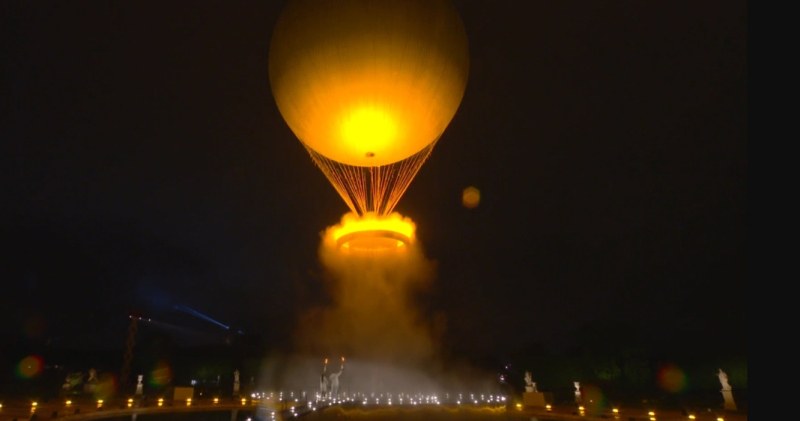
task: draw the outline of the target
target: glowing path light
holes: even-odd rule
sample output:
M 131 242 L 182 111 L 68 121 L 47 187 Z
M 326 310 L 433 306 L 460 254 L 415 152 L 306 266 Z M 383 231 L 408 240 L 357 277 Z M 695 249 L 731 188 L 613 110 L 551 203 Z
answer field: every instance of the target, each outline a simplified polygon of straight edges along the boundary
M 360 216 L 371 212 L 381 216 L 390 214 L 427 158 L 457 110 L 465 91 L 469 65 L 466 31 L 456 10 L 448 0 L 411 0 L 372 2 L 363 0 L 292 0 L 285 8 L 275 27 L 269 51 L 269 80 L 278 109 L 291 129 L 352 211 Z

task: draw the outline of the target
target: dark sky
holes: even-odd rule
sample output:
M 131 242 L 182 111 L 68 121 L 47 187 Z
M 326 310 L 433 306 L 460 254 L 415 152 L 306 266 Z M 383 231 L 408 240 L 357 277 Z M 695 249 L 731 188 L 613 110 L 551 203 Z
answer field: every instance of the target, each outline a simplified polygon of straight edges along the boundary
M 421 308 L 447 316 L 446 348 L 469 357 L 535 349 L 566 347 L 588 332 L 616 331 L 661 347 L 692 339 L 699 347 L 745 352 L 747 145 L 746 48 L 747 4 L 743 1 L 461 1 L 456 1 L 468 32 L 471 60 L 470 76 L 462 106 L 397 209 L 415 220 L 426 255 L 437 263 L 438 274 Z M 277 344 L 288 339 L 298 315 L 323 297 L 317 253 L 320 232 L 348 210 L 278 114 L 267 79 L 269 36 L 284 2 L 17 2 L 0 5 L 3 77 L 0 122 L 0 233 L 3 245 L 0 331 L 5 341 L 43 341 L 54 346 L 123 346 L 130 310 L 181 326 L 188 318 L 173 309 L 183 304 Z M 472 184 L 483 193 L 479 208 L 462 207 L 461 190 Z

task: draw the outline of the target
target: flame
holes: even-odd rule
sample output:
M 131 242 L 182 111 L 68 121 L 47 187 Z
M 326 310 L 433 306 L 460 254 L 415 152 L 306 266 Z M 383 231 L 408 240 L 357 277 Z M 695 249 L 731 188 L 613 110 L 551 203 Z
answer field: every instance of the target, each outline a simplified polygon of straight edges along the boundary
M 340 224 L 329 228 L 326 234 L 326 240 L 342 250 L 363 250 L 376 251 L 402 248 L 414 241 L 415 225 L 409 218 L 403 217 L 397 213 L 393 213 L 387 216 L 378 216 L 373 213 L 369 213 L 361 217 L 349 212 L 342 219 Z

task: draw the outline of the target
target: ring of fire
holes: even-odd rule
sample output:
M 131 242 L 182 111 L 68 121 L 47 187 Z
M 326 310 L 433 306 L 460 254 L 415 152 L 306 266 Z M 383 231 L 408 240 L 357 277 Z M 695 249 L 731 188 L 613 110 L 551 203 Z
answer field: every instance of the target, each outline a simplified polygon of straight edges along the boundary
M 337 249 L 355 251 L 370 251 L 393 250 L 406 247 L 413 242 L 415 226 L 410 220 L 397 217 L 375 217 L 373 213 L 365 218 L 345 218 L 342 223 L 334 228 L 332 236 Z
M 347 234 L 337 239 L 337 247 L 341 249 L 358 250 L 375 250 L 392 249 L 406 246 L 410 243 L 410 239 L 401 233 L 393 231 L 383 230 L 369 230 L 367 231 L 358 231 Z

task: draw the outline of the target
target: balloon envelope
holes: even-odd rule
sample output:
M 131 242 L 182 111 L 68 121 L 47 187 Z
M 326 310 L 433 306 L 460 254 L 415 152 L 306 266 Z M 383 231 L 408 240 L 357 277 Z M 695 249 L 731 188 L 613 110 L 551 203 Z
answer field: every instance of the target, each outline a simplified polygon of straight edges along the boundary
M 357 186 L 348 186 L 340 179 L 347 174 L 331 174 L 331 164 L 366 168 L 385 167 L 400 162 L 415 162 L 412 176 L 398 174 L 389 176 L 405 178 L 398 185 L 405 189 L 453 117 L 464 94 L 469 64 L 466 34 L 458 13 L 447 0 L 293 0 L 286 6 L 275 28 L 269 53 L 269 77 L 275 100 L 282 115 L 291 129 L 309 151 L 328 177 L 347 201 Z M 371 176 L 367 176 L 354 178 L 353 183 L 369 182 Z M 391 172 L 387 169 L 382 177 Z

